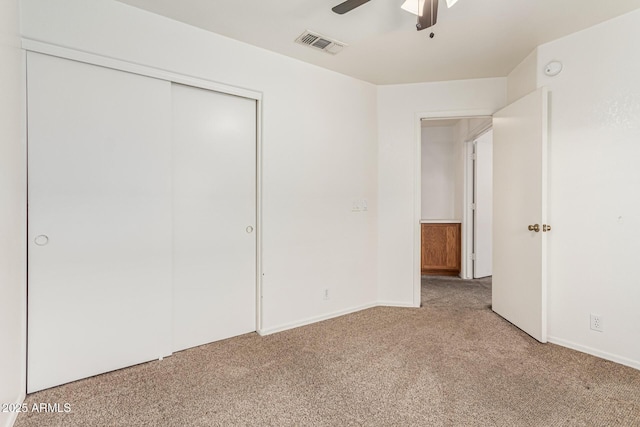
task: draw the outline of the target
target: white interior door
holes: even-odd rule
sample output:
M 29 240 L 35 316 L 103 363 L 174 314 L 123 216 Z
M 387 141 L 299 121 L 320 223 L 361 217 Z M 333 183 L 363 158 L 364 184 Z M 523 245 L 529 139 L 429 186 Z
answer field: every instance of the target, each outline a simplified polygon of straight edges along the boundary
M 256 328 L 256 101 L 177 84 L 172 84 L 173 117 L 173 147 L 174 197 L 173 201 L 174 247 L 174 284 L 173 347 L 175 351 L 257 330 Z
M 492 305 L 494 311 L 539 341 L 546 342 L 547 337 L 546 264 L 546 233 L 542 229 L 546 225 L 547 147 L 547 88 L 540 89 L 516 101 L 494 115 L 493 128 L 494 132 L 493 193 L 493 274 Z M 529 225 L 538 227 L 539 231 L 529 229 Z
M 474 163 L 474 204 L 473 251 L 474 255 L 473 272 L 473 278 L 480 278 L 492 275 L 492 234 L 493 184 L 492 180 L 493 158 L 493 131 L 489 130 L 480 136 L 474 143 L 475 158 Z
M 171 193 L 170 86 L 168 82 L 30 52 L 27 57 L 28 91 L 28 386 L 31 392 L 171 354 Z

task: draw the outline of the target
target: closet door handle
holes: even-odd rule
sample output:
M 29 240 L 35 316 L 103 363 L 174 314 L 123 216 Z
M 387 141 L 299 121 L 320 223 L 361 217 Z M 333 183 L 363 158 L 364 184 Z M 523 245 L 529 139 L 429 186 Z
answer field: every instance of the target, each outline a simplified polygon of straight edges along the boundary
M 40 246 L 44 246 L 48 244 L 49 240 L 48 236 L 44 235 L 39 235 L 35 237 L 34 242 L 36 245 Z
M 246 228 L 246 232 L 249 234 L 253 232 L 254 228 L 251 226 L 247 226 Z
M 528 230 L 531 231 L 539 232 L 540 230 L 539 224 L 533 224 L 535 225 L 530 225 L 528 226 Z

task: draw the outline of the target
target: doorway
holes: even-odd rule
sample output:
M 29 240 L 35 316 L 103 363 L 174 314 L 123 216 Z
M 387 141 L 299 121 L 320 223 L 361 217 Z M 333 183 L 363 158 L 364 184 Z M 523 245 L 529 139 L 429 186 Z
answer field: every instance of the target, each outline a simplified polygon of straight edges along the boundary
M 492 310 L 539 341 L 546 342 L 547 338 L 547 259 L 547 235 L 551 228 L 547 221 L 547 144 L 549 96 L 547 88 L 541 87 L 495 112 L 444 112 L 417 116 L 416 175 L 415 209 L 414 260 L 420 260 L 421 177 L 422 119 L 487 118 L 493 130 L 493 147 L 492 190 L 494 223 L 501 227 L 492 227 L 492 251 L 496 255 L 492 265 Z M 421 277 L 419 268 L 414 268 L 414 303 L 421 300 Z M 464 235 L 469 236 L 469 214 L 463 218 Z M 468 274 L 470 264 L 465 256 L 462 260 L 462 270 Z M 462 253 L 467 255 L 468 237 L 463 242 Z M 469 173 L 466 174 L 465 194 L 469 192 Z
M 420 207 L 420 276 L 457 276 L 463 279 L 471 279 L 491 276 L 491 136 L 492 117 L 486 113 L 478 116 L 442 117 L 434 118 L 426 117 L 420 118 Z

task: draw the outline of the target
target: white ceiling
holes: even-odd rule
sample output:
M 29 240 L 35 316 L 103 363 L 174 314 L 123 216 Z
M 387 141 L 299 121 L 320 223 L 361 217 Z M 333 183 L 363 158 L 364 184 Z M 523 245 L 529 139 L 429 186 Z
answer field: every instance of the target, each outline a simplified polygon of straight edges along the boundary
M 404 0 L 373 0 L 343 15 L 334 14 L 330 9 L 342 0 L 118 0 L 124 3 L 295 58 L 376 84 L 393 84 L 505 76 L 537 46 L 639 8 L 640 0 L 460 0 L 449 10 L 444 0 L 439 3 L 438 23 L 431 29 L 415 31 L 416 17 L 399 8 Z M 293 42 L 306 29 L 345 42 L 349 46 L 335 56 Z M 434 39 L 428 38 L 431 30 L 435 33 Z

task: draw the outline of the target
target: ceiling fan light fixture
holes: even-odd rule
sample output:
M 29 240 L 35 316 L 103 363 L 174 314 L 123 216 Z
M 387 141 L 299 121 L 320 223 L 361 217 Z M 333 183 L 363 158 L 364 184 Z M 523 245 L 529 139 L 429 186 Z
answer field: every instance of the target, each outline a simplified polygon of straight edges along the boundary
M 401 7 L 402 9 L 415 15 L 420 15 L 419 11 L 423 9 L 423 7 L 425 0 L 405 0 Z M 446 0 L 447 5 L 449 8 L 453 6 L 459 0 Z
M 426 0 L 407 0 L 402 4 L 401 8 L 406 11 L 415 15 L 420 15 L 419 11 L 423 8 L 424 2 Z

